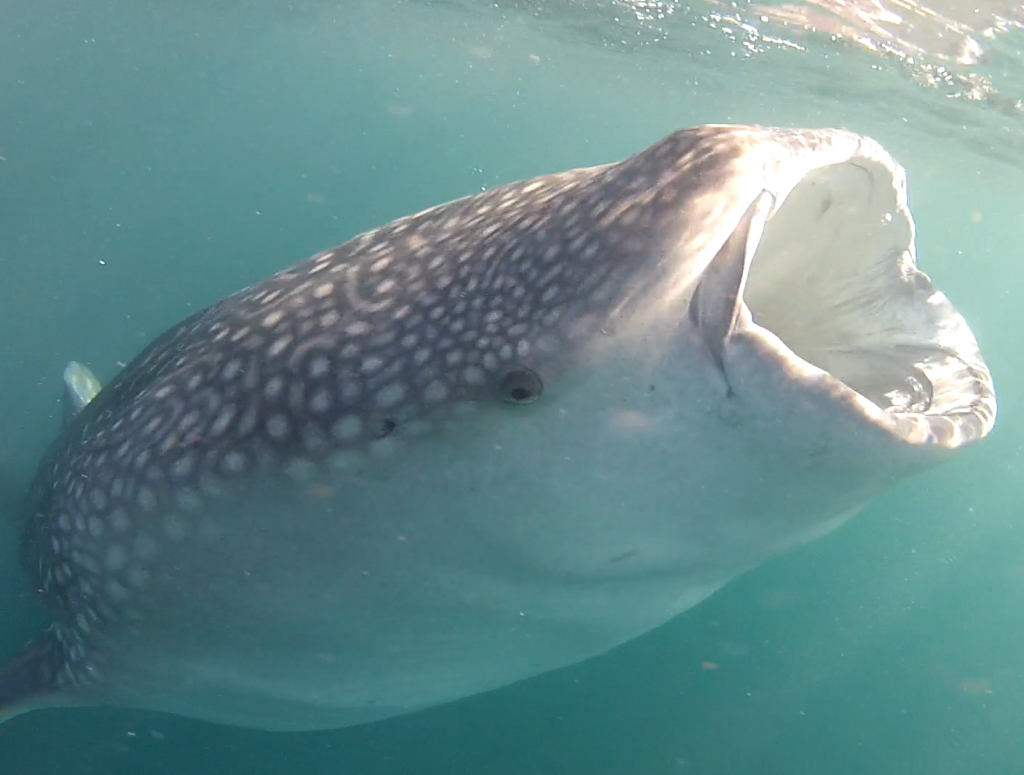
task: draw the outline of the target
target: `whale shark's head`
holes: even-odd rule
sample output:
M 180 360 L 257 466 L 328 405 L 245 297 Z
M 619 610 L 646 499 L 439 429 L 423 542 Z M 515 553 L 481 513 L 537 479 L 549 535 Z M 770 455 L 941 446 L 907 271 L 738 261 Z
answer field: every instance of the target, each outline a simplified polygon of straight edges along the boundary
M 0 675 L 0 707 L 107 702 L 162 709 L 253 726 L 308 728 L 354 723 L 470 694 L 589 656 L 657 625 L 757 562 L 837 526 L 872 496 L 990 430 L 996 409 L 991 380 L 968 326 L 917 266 L 902 171 L 876 143 L 854 134 L 704 126 L 672 135 L 621 163 L 506 185 L 387 224 L 219 302 L 161 336 L 93 399 L 91 390 L 39 468 L 25 530 L 25 561 L 54 616 L 54 625 Z

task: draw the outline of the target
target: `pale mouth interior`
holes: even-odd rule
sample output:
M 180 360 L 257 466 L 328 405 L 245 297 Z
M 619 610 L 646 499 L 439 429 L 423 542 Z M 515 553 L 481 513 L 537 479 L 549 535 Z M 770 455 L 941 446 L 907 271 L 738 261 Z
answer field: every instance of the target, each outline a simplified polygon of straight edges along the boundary
M 938 413 L 964 401 L 959 393 L 976 379 L 958 349 L 967 348 L 968 361 L 978 353 L 972 335 L 948 301 L 914 265 L 914 227 L 889 167 L 872 159 L 859 159 L 818 169 L 803 178 L 769 220 L 751 263 L 743 298 L 756 324 L 774 333 L 798 357 L 826 371 L 885 411 L 908 413 Z

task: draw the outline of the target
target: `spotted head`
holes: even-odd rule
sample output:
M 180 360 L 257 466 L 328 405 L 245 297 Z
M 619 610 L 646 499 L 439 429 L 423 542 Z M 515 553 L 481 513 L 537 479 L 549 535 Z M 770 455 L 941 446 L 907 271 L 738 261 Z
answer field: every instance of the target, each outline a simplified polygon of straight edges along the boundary
M 336 723 L 322 692 L 293 636 L 301 621 L 310 654 L 343 652 L 358 631 L 377 634 L 366 653 L 379 654 L 405 632 L 409 612 L 430 604 L 466 615 L 468 631 L 483 630 L 497 602 L 470 605 L 436 578 L 455 566 L 481 576 L 484 552 L 513 556 L 518 582 L 561 600 L 563 580 L 620 578 L 647 553 L 650 566 L 688 580 L 703 565 L 716 569 L 707 588 L 846 515 L 869 495 L 989 432 L 996 412 L 991 379 L 965 321 L 915 266 L 914 235 L 901 170 L 876 143 L 846 132 L 705 126 L 674 134 L 626 161 L 506 185 L 389 223 L 197 312 L 153 342 L 69 421 L 41 464 L 28 500 L 23 556 L 55 624 L 0 673 L 0 706 L 16 712 L 36 705 L 108 702 L 169 709 L 251 725 L 272 725 L 240 702 L 213 712 L 217 699 L 278 669 L 289 677 L 259 695 L 288 718 L 296 694 L 316 695 L 307 728 Z M 515 473 L 525 452 L 500 469 L 473 466 L 493 448 L 528 452 L 531 470 L 566 472 L 554 483 Z M 326 588 L 348 613 L 346 635 L 330 629 L 302 606 Z M 382 580 L 371 607 L 350 601 L 355 557 Z M 381 547 L 380 532 L 399 535 L 412 514 L 424 534 L 416 556 Z M 602 514 L 623 499 L 631 478 L 652 516 Z M 443 661 L 438 615 L 413 645 Z M 235 674 L 216 683 L 207 669 L 235 648 Z M 383 688 L 402 683 L 385 667 L 360 670 Z M 561 631 L 537 664 L 563 664 Z M 613 626 L 643 630 L 635 611 L 626 611 Z M 328 504 L 300 505 L 295 482 Z M 438 487 L 448 470 L 470 471 L 454 486 Z M 764 507 L 755 531 L 740 505 Z M 493 660 L 493 650 L 481 648 L 465 664 Z M 351 694 L 350 677 L 322 668 Z M 650 435 L 620 433 L 624 418 Z M 694 558 L 695 533 L 703 539 L 707 557 Z M 609 572 L 605 557 L 630 557 Z M 451 687 L 419 703 L 451 698 Z M 524 528 L 523 512 L 545 518 Z M 446 599 L 423 602 L 424 587 Z M 509 515 L 508 491 L 522 498 Z

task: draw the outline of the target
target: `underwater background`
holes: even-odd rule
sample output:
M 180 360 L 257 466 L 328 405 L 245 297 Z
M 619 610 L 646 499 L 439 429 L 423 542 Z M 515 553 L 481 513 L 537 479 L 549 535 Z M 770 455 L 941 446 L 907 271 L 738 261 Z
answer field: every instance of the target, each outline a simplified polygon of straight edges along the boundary
M 485 695 L 381 723 L 330 732 L 275 735 L 126 710 L 50 711 L 22 716 L 0 727 L 0 775 L 205 775 L 299 773 L 306 775 L 516 775 L 925 774 L 1024 773 L 1024 458 L 1024 360 L 1021 356 L 1024 224 L 1024 7 L 1010 3 L 926 8 L 912 4 L 748 4 L 630 0 L 474 2 L 207 0 L 0 0 L 0 468 L 4 482 L 25 482 L 60 423 L 61 370 L 71 358 L 87 363 L 104 381 L 170 324 L 228 293 L 387 220 L 506 181 L 624 158 L 675 129 L 707 122 L 845 127 L 877 138 L 906 168 L 920 264 L 968 320 L 994 375 L 1000 403 L 996 429 L 984 443 L 878 500 L 841 531 L 747 574 L 674 622 L 603 657 Z M 17 524 L 0 523 L 0 654 L 14 653 L 43 619 L 15 557 Z

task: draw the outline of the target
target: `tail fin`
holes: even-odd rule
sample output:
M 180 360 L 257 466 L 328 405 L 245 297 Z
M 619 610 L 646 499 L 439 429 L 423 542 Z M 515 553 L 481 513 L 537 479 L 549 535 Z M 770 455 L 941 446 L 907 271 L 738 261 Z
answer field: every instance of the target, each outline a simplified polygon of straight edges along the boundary
M 47 631 L 29 643 L 12 658 L 0 667 L 0 723 L 29 711 L 58 704 L 54 699 L 60 693 L 55 680 L 58 673 L 58 652 L 52 631 Z

